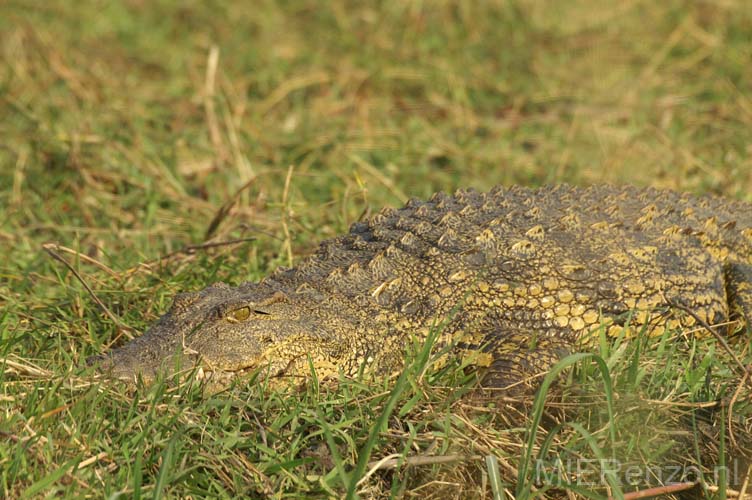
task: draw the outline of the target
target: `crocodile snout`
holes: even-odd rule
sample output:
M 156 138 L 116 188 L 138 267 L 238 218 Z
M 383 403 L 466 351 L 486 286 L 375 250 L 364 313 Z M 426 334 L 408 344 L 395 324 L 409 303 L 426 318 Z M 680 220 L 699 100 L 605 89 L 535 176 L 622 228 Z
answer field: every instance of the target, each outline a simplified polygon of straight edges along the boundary
M 156 376 L 156 372 L 152 369 L 140 363 L 136 359 L 114 353 L 112 354 L 103 354 L 91 356 L 86 359 L 87 366 L 94 367 L 98 373 L 106 377 L 119 380 L 130 383 L 136 383 L 139 378 L 148 383 L 152 381 Z

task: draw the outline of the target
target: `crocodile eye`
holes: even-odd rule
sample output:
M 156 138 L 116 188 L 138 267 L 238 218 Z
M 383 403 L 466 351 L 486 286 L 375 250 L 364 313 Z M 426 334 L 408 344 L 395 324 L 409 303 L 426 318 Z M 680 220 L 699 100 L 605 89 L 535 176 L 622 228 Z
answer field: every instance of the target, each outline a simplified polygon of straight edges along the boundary
M 235 321 L 237 322 L 244 321 L 249 318 L 251 312 L 250 308 L 247 306 L 235 310 L 230 313 L 228 317 L 229 321 Z
M 226 320 L 232 323 L 236 323 L 245 321 L 252 315 L 255 317 L 261 317 L 271 315 L 267 312 L 262 310 L 251 309 L 248 305 L 229 312 L 225 317 Z

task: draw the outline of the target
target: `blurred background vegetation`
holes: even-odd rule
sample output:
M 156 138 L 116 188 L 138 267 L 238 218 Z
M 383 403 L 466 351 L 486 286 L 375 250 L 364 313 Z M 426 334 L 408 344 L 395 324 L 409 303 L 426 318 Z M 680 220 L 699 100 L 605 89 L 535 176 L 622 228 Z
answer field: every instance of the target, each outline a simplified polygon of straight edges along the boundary
M 484 189 L 494 183 L 625 182 L 745 197 L 752 187 L 750 143 L 752 61 L 752 6 L 746 1 L 640 1 L 340 2 L 129 2 L 4 2 L 0 19 L 2 58 L 2 164 L 3 240 L 25 244 L 24 253 L 36 246 L 30 236 L 72 242 L 71 227 L 81 229 L 77 236 L 118 255 L 125 245 L 146 248 L 152 258 L 170 245 L 199 241 L 215 210 L 253 177 L 238 209 L 248 221 L 280 215 L 266 204 L 280 205 L 289 166 L 294 168 L 286 201 L 294 212 L 295 238 L 309 231 L 334 234 L 367 209 L 466 185 Z
M 70 409 L 90 405 L 97 391 L 84 396 L 65 382 L 87 356 L 128 335 L 100 311 L 78 279 L 42 246 L 68 261 L 121 321 L 140 330 L 164 310 L 172 294 L 220 279 L 234 283 L 257 278 L 278 264 L 290 264 L 312 251 L 317 240 L 344 232 L 352 221 L 384 205 L 398 206 L 408 198 L 464 187 L 485 189 L 495 184 L 632 183 L 752 199 L 752 4 L 746 0 L 640 0 L 342 1 L 183 2 L 162 0 L 50 2 L 0 1 L 0 230 L 0 354 L 6 361 L 0 392 L 0 431 L 16 439 L 13 450 L 0 451 L 3 487 L 15 495 L 34 485 L 43 492 L 52 469 L 91 455 L 97 447 L 78 443 L 42 451 L 26 463 L 21 445 L 39 433 L 28 421 L 59 408 L 63 424 L 44 424 L 60 440 L 98 431 L 70 430 L 83 414 Z M 94 476 L 78 476 L 65 487 L 96 488 Z M 195 248 L 209 240 L 256 240 L 214 248 Z M 69 392 L 38 401 L 32 395 L 62 386 Z M 155 443 L 154 465 L 164 449 Z

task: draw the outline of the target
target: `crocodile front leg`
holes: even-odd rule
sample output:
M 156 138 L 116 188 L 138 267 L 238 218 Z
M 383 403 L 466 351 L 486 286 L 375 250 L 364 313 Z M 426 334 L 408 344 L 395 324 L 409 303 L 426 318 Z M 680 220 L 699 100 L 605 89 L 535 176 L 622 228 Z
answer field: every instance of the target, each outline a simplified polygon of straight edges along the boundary
M 512 394 L 521 394 L 533 392 L 540 386 L 542 379 L 556 363 L 574 351 L 573 346 L 563 338 L 546 336 L 530 332 L 515 332 L 511 337 L 509 332 L 505 331 L 500 342 L 490 345 L 486 350 L 491 356 L 490 365 L 484 371 L 481 384 L 485 387 L 502 389 Z

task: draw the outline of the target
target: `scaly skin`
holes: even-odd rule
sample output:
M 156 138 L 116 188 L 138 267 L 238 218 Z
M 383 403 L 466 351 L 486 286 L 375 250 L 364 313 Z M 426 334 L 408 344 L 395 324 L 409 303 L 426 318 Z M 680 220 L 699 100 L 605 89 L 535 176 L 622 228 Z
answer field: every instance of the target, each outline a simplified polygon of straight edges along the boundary
M 98 359 L 102 370 L 129 382 L 139 375 L 148 382 L 159 372 L 200 366 L 199 373 L 219 384 L 258 368 L 265 376 L 304 379 L 310 375 L 310 361 L 320 377 L 357 373 L 362 365 L 375 373 L 389 374 L 401 368 L 405 346 L 412 335 L 425 337 L 432 328 L 439 328 L 439 341 L 481 369 L 486 386 L 511 386 L 542 372 L 563 355 L 588 345 L 597 327 L 617 332 L 627 323 L 659 333 L 666 327 L 692 327 L 697 320 L 670 305 L 682 304 L 710 325 L 731 322 L 727 330 L 749 325 L 752 314 L 752 204 L 652 189 L 600 186 L 584 189 L 560 185 L 536 190 L 496 188 L 489 192 L 459 191 L 453 196 L 437 194 L 427 201 L 411 200 L 402 210 L 385 209 L 364 222 L 355 223 L 348 234 L 322 243 L 316 253 L 291 270 L 278 270 L 259 283 L 246 283 L 234 288 L 218 283 L 199 292 L 178 294 L 171 309 L 141 337 Z

